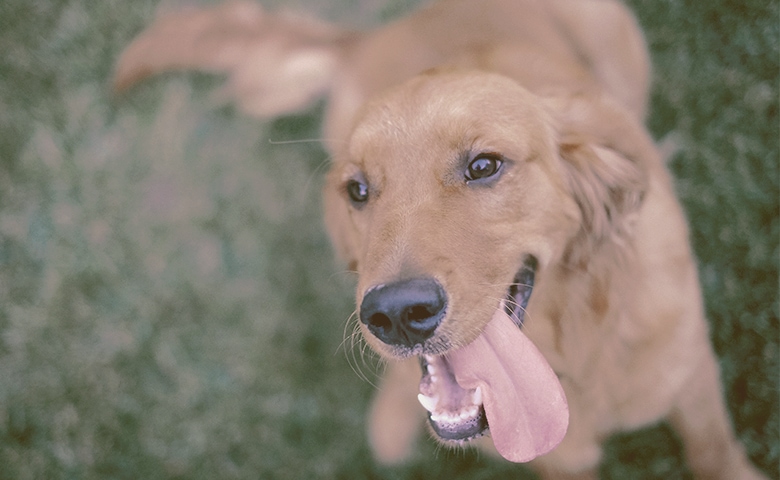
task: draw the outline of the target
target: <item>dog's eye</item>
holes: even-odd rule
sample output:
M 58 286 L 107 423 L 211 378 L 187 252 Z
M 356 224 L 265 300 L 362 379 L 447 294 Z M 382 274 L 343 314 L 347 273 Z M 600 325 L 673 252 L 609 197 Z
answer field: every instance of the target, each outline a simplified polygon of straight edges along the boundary
M 498 173 L 503 163 L 497 155 L 493 154 L 482 154 L 474 158 L 469 164 L 465 176 L 467 181 L 472 181 L 489 178 Z
M 369 196 L 369 192 L 367 184 L 358 180 L 352 179 L 347 182 L 346 186 L 346 190 L 347 194 L 352 202 L 357 206 L 359 206 L 367 202 Z

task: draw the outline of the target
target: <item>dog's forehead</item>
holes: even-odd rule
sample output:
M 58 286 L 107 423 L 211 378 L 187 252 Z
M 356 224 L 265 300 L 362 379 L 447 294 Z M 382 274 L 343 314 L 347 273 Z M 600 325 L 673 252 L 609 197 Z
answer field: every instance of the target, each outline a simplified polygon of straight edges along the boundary
M 422 75 L 393 90 L 367 106 L 360 117 L 350 139 L 349 154 L 351 161 L 369 171 L 373 166 L 384 170 L 405 169 L 412 163 L 418 175 L 425 169 L 443 170 L 457 162 L 460 157 L 483 150 L 498 150 L 509 155 L 522 157 L 539 148 L 550 130 L 547 113 L 537 98 L 510 79 L 498 75 L 482 73 L 449 73 Z

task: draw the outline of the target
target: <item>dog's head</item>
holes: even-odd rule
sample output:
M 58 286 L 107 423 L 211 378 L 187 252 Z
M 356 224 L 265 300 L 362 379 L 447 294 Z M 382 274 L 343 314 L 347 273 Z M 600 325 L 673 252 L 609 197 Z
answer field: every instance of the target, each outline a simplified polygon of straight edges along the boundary
M 559 263 L 582 264 L 597 246 L 623 231 L 631 213 L 638 208 L 645 185 L 643 170 L 606 140 L 600 128 L 577 128 L 591 113 L 583 102 L 543 100 L 506 77 L 484 73 L 428 72 L 391 91 L 364 108 L 350 137 L 347 157 L 335 160 L 325 191 L 326 221 L 336 247 L 358 273 L 357 300 L 360 325 L 369 344 L 384 356 L 399 358 L 420 355 L 424 369 L 420 400 L 429 411 L 433 430 L 444 440 L 463 440 L 479 435 L 493 420 L 481 408 L 481 392 L 461 388 L 466 381 L 457 364 L 469 363 L 466 346 L 487 335 L 487 326 L 510 317 L 519 333 L 536 278 L 542 282 L 545 269 Z M 499 350 L 494 341 L 488 348 L 500 363 L 522 362 L 516 352 Z M 620 124 L 621 116 L 613 113 L 600 121 Z

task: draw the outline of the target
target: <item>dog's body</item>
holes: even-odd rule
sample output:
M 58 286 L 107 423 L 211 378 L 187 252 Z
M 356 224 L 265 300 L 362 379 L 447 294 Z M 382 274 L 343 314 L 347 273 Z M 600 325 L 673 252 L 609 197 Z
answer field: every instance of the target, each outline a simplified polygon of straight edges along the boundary
M 324 137 L 334 160 L 325 191 L 326 222 L 338 253 L 359 273 L 357 293 L 362 328 L 371 347 L 392 360 L 371 413 L 370 438 L 378 460 L 397 463 L 408 454 L 426 415 L 417 401 L 418 392 L 439 402 L 444 395 L 428 373 L 420 387 L 419 355 L 432 370 L 450 369 L 462 388 L 473 393 L 466 370 L 487 395 L 502 396 L 501 381 L 515 394 L 514 372 L 497 381 L 491 372 L 471 372 L 471 359 L 494 355 L 498 365 L 509 360 L 508 347 L 497 347 L 487 328 L 523 330 L 498 337 L 528 336 L 557 376 L 568 403 L 568 430 L 560 445 L 532 448 L 533 465 L 547 477 L 594 478 L 603 440 L 611 433 L 668 418 L 681 434 L 692 471 L 703 478 L 761 478 L 746 459 L 731 430 L 721 394 L 718 367 L 711 348 L 685 222 L 662 159 L 641 125 L 648 104 L 649 66 L 643 39 L 630 12 L 612 0 L 488 1 L 444 0 L 386 27 L 367 33 L 349 32 L 308 20 L 268 14 L 253 4 L 239 3 L 165 16 L 127 49 L 118 65 L 116 83 L 119 89 L 160 70 L 191 67 L 229 73 L 228 93 L 248 112 L 271 116 L 302 108 L 323 94 L 329 97 Z M 487 425 L 445 427 L 431 419 L 434 432 L 457 442 L 479 436 Z M 505 415 L 486 398 L 487 422 L 495 438 Z M 430 417 L 442 406 L 429 399 Z M 502 456 L 517 458 L 497 444 Z

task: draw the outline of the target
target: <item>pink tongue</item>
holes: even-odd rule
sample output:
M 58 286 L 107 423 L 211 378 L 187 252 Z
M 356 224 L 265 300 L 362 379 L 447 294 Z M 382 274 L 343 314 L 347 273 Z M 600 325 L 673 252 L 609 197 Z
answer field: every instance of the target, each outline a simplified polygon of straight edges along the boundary
M 526 462 L 550 451 L 561 442 L 567 430 L 569 414 L 565 395 L 556 375 L 540 352 L 503 311 L 499 309 L 480 337 L 470 344 L 452 353 L 448 358 L 460 386 L 466 389 L 481 387 L 484 407 L 494 445 L 503 457 L 512 462 Z

